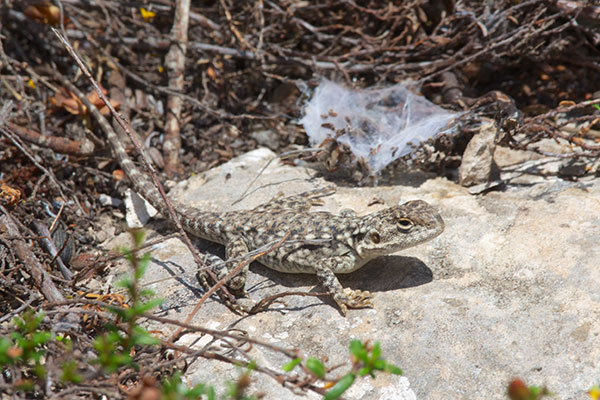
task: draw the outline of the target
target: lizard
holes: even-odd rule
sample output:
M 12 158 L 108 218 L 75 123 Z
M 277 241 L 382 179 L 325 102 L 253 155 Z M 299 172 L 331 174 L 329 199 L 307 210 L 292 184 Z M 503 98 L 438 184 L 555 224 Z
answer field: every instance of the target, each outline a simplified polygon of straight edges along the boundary
M 235 265 L 226 260 L 237 259 L 272 242 L 288 237 L 280 246 L 258 258 L 259 262 L 271 269 L 286 273 L 302 273 L 315 274 L 339 307 L 344 316 L 349 308 L 359 308 L 372 307 L 372 294 L 366 291 L 343 288 L 335 274 L 351 273 L 377 257 L 390 254 L 429 241 L 442 233 L 445 226 L 443 219 L 436 209 L 423 200 L 413 200 L 400 205 L 395 205 L 361 217 L 353 212 L 346 212 L 336 215 L 323 211 L 310 211 L 312 206 L 321 204 L 320 198 L 333 192 L 331 188 L 310 191 L 289 197 L 278 197 L 251 210 L 220 212 L 208 212 L 174 202 L 175 211 L 184 229 L 194 236 L 225 245 L 226 262 L 213 263 L 218 279 L 224 278 Z M 112 126 L 93 104 L 86 104 L 89 110 L 104 131 L 116 158 L 136 190 L 165 216 L 169 215 L 167 208 L 154 185 L 146 175 L 142 173 L 130 158 Z M 249 266 L 247 262 L 240 272 L 225 284 L 235 292 L 243 291 Z M 203 286 L 207 287 L 206 274 L 199 273 L 198 277 Z

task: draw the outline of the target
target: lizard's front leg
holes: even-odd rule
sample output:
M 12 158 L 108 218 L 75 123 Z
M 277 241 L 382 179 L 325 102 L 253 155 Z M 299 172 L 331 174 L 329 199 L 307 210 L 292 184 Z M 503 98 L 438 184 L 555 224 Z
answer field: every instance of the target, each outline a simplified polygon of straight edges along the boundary
M 331 295 L 340 308 L 341 312 L 346 315 L 347 308 L 369 308 L 373 306 L 371 300 L 372 296 L 368 291 L 353 290 L 349 288 L 343 288 L 333 271 L 337 269 L 343 270 L 346 267 L 341 264 L 350 262 L 341 257 L 332 257 L 318 262 L 315 266 L 316 273 L 321 282 Z

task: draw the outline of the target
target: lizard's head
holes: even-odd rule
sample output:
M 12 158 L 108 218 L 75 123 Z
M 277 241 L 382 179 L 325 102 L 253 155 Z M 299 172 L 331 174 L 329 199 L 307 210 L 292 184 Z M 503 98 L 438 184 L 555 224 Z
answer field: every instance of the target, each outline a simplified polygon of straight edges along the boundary
M 390 254 L 406 248 L 414 246 L 432 239 L 443 232 L 445 225 L 441 215 L 430 205 L 426 201 L 417 200 L 408 202 L 398 206 L 394 206 L 369 215 L 362 218 L 360 225 L 360 236 L 355 248 L 362 259 L 371 259 L 381 255 Z

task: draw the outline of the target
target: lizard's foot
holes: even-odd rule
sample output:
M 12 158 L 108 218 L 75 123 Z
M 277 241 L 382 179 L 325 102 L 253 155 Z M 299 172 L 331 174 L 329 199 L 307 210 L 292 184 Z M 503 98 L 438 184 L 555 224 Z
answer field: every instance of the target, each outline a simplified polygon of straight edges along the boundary
M 373 296 L 370 292 L 367 291 L 353 290 L 349 288 L 344 288 L 342 292 L 334 294 L 334 299 L 340 308 L 343 314 L 345 315 L 348 308 L 369 308 L 373 307 L 371 300 Z
M 245 284 L 246 280 L 244 275 L 244 277 L 238 275 L 231 278 L 226 282 L 226 286 L 233 291 L 237 293 L 242 293 L 247 294 L 247 293 L 244 288 L 245 288 Z
M 230 290 L 237 293 L 244 292 L 246 277 L 243 272 L 228 279 L 225 283 L 226 287 Z M 218 280 L 224 279 L 230 272 L 230 270 L 225 262 L 221 259 L 216 256 L 213 256 L 219 261 L 212 262 L 210 266 L 215 273 Z
M 255 301 L 251 299 L 247 291 L 242 287 L 242 289 L 231 294 L 237 297 L 227 298 L 223 293 L 219 292 L 219 296 L 222 301 L 226 306 L 232 310 L 241 314 L 247 314 L 255 305 Z M 202 271 L 198 271 L 196 275 L 197 278 L 204 290 L 208 291 L 212 289 L 212 285 L 209 281 L 208 275 Z M 237 296 L 242 296 L 242 298 L 238 298 Z

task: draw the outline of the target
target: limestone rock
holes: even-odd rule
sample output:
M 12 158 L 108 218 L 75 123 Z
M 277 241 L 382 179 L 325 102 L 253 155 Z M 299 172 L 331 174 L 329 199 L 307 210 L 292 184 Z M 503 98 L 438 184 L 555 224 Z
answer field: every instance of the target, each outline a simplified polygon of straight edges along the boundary
M 460 184 L 467 187 L 487 183 L 492 179 L 492 175 L 494 163 L 493 157 L 495 148 L 495 140 L 497 132 L 497 128 L 496 124 L 493 120 L 483 119 L 479 132 L 475 134 L 468 144 L 463 155 L 462 161 L 458 171 L 459 181 Z
M 266 312 L 239 318 L 216 300 L 210 299 L 191 323 L 214 329 L 239 329 L 258 339 L 289 348 L 299 348 L 305 356 L 328 357 L 327 365 L 345 365 L 337 370 L 341 374 L 351 366 L 347 345 L 353 339 L 380 341 L 385 359 L 403 369 L 404 377 L 381 374 L 375 379 L 359 379 L 348 394 L 347 399 L 463 399 L 503 399 L 510 379 L 518 376 L 530 384 L 546 385 L 560 399 L 586 398 L 586 391 L 597 382 L 600 363 L 600 245 L 600 181 L 573 182 L 554 177 L 539 178 L 528 185 L 511 185 L 509 180 L 504 191 L 473 196 L 463 187 L 440 177 L 417 185 L 366 188 L 340 187 L 335 195 L 326 198 L 324 209 L 334 212 L 351 207 L 360 215 L 395 203 L 420 198 L 439 208 L 446 222 L 446 231 L 433 241 L 372 262 L 356 272 L 339 278 L 344 286 L 373 292 L 374 309 L 352 310 L 343 318 L 329 297 L 285 297 L 285 304 L 275 304 Z M 292 194 L 326 183 L 312 178 L 308 170 L 272 162 L 255 182 L 256 175 L 275 154 L 261 148 L 178 185 L 171 194 L 179 200 L 210 211 L 251 208 L 279 193 Z M 176 238 L 152 247 L 152 261 L 145 275 L 147 285 L 167 301 L 156 313 L 183 321 L 203 294 L 194 278 L 196 267 L 186 249 Z M 255 300 L 284 291 L 323 291 L 315 276 L 283 274 L 256 264 L 251 267 L 246 288 Z M 226 379 L 235 380 L 240 371 L 235 366 L 201 358 L 189 367 L 188 379 L 192 383 L 205 382 L 222 388 Z M 253 372 L 251 389 L 263 391 L 269 399 L 319 399 L 314 393 L 299 397 L 264 375 Z M 249 355 L 261 366 L 279 370 L 289 359 L 254 345 Z M 149 328 L 167 333 L 175 328 L 152 323 Z M 221 247 L 200 242 L 202 250 L 222 251 Z M 165 223 L 152 225 L 163 234 L 171 232 Z M 368 206 L 375 196 L 384 200 L 385 205 Z M 199 336 L 188 334 L 181 341 L 189 344 Z

